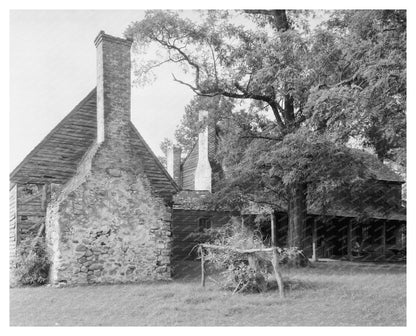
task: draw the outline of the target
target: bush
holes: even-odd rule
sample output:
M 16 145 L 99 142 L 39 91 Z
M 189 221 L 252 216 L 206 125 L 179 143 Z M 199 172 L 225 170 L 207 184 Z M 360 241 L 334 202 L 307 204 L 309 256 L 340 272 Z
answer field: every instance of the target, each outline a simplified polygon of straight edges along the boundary
M 220 271 L 220 275 L 218 283 L 224 288 L 232 290 L 236 292 L 262 292 L 267 290 L 268 280 L 274 273 L 272 262 L 272 252 L 241 253 L 236 250 L 261 249 L 267 249 L 264 245 L 260 232 L 241 224 L 241 222 L 234 218 L 227 225 L 218 228 L 208 230 L 204 233 L 208 239 L 204 240 L 211 244 L 222 248 L 204 248 L 205 259 L 209 264 L 208 268 Z M 303 267 L 309 265 L 309 261 L 302 251 L 296 248 L 278 248 L 278 264 L 290 267 Z
M 19 285 L 26 285 L 37 286 L 42 285 L 48 282 L 48 278 L 50 263 L 47 253 L 46 244 L 43 237 L 35 238 L 34 242 L 30 244 L 21 243 L 17 250 L 17 254 L 12 282 L 13 282 Z
M 303 251 L 295 247 L 292 248 L 285 248 L 281 249 L 280 254 L 279 252 L 280 256 L 279 264 L 286 265 L 290 267 L 305 267 L 309 265 L 310 265 L 309 259 L 304 255 Z
M 254 268 L 249 265 L 247 256 L 232 250 L 226 250 L 210 249 L 204 252 L 208 253 L 205 258 L 213 269 L 221 271 L 220 274 L 219 284 L 224 288 L 238 292 L 261 292 L 266 290 L 268 273 L 267 268 L 262 265 L 258 265 L 261 267 Z M 243 249 L 265 248 L 262 242 L 262 238 L 259 233 L 245 226 L 234 217 L 229 223 L 219 228 L 211 229 L 206 231 L 206 241 L 214 245 L 236 249 Z

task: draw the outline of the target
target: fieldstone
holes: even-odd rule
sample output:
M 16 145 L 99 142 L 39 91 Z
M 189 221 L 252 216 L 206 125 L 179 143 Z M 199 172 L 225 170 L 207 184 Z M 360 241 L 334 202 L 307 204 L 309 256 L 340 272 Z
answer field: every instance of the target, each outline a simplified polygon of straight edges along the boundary
M 86 257 L 92 256 L 92 252 L 89 250 L 87 250 L 85 254 Z
M 109 168 L 108 170 L 107 168 L 107 172 L 110 176 L 117 177 L 121 177 L 122 175 L 121 170 L 119 169 L 113 168 Z
M 165 256 L 161 256 L 163 257 L 159 257 L 158 260 L 160 263 L 161 264 L 163 265 L 170 264 L 170 258 Z
M 169 269 L 165 266 L 160 266 L 162 267 L 158 267 L 156 270 L 157 273 L 163 273 L 167 271 Z
M 82 244 L 80 244 L 76 246 L 75 251 L 78 252 L 83 252 L 87 250 L 86 246 Z
M 96 270 L 100 270 L 103 269 L 103 265 L 101 264 L 96 263 L 89 266 L 89 268 L 90 271 Z

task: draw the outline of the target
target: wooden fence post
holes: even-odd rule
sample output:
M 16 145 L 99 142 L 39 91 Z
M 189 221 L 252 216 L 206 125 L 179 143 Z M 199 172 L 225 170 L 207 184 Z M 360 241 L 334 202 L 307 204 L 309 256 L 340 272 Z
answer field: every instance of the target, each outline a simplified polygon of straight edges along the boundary
M 352 223 L 351 219 L 348 220 L 347 233 L 347 257 L 349 261 L 352 261 Z
M 385 259 L 386 257 L 386 223 L 383 219 L 381 234 L 381 238 L 382 252 L 382 259 Z
M 278 285 L 279 294 L 281 298 L 284 298 L 284 287 L 283 280 L 281 274 L 279 270 L 279 263 L 278 256 L 277 247 L 273 247 L 273 252 L 272 263 L 275 275 L 276 280 Z
M 312 261 L 314 262 L 318 261 L 317 252 L 317 232 L 316 219 L 314 216 L 312 226 Z
M 205 261 L 204 254 L 204 250 L 202 246 L 200 246 L 201 260 L 201 286 L 204 287 L 205 287 L 205 269 L 204 265 Z
M 277 227 L 276 218 L 276 214 L 274 210 L 272 210 L 271 215 L 271 243 L 272 247 L 276 247 L 277 245 Z

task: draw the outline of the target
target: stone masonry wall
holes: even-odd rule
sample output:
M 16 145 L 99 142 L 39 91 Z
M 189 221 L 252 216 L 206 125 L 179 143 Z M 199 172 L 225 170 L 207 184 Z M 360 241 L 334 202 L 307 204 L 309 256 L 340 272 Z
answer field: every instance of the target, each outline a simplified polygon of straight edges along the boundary
M 81 174 L 74 177 L 70 188 L 55 192 L 48 208 L 47 225 L 47 238 L 53 252 L 53 266 L 51 272 L 51 282 L 84 283 L 101 283 L 132 282 L 141 280 L 166 279 L 170 278 L 171 233 L 170 229 L 171 211 L 161 200 L 152 195 L 149 185 L 144 176 L 133 178 L 123 169 L 113 168 L 99 168 L 101 160 L 113 162 L 119 158 L 104 148 L 100 148 L 95 159 L 95 167 L 87 175 Z M 79 185 L 73 182 L 79 178 Z

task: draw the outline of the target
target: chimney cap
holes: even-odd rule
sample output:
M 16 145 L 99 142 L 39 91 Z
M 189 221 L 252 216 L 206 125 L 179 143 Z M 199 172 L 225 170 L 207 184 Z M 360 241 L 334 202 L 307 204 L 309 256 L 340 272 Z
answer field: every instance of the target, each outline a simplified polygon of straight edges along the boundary
M 133 42 L 133 39 L 129 38 L 124 39 L 124 38 L 117 37 L 110 35 L 106 34 L 102 29 L 94 40 L 94 43 L 96 47 L 104 40 L 114 43 L 117 43 L 125 45 L 130 47 Z

